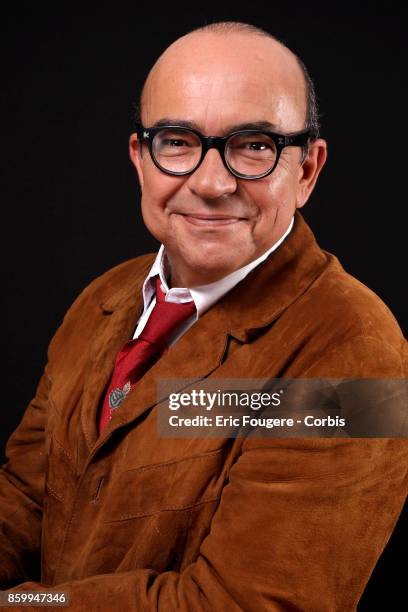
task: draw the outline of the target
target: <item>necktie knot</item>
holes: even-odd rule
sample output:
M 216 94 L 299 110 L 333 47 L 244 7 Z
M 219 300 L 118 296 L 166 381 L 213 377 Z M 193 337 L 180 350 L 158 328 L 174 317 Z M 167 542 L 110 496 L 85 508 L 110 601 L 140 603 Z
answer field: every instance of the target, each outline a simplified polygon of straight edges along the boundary
M 156 277 L 156 303 L 145 326 L 142 331 L 139 337 L 148 342 L 161 345 L 166 345 L 172 333 L 185 321 L 197 311 L 193 300 L 182 303 L 178 303 L 170 302 L 165 300 L 165 294 L 162 289 L 159 277 Z

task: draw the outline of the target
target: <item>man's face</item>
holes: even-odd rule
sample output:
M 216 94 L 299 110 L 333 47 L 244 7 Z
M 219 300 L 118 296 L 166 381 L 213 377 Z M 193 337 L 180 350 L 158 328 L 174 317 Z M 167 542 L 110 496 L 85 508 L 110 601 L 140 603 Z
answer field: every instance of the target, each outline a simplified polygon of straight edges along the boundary
M 171 286 L 192 286 L 213 282 L 254 260 L 270 248 L 284 234 L 297 207 L 303 206 L 310 194 L 326 156 L 325 140 L 317 140 L 306 162 L 300 167 L 301 147 L 288 147 L 283 149 L 278 165 L 270 175 L 261 179 L 247 180 L 233 176 L 225 167 L 217 150 L 210 149 L 198 169 L 186 176 L 172 176 L 164 173 L 154 165 L 145 143 L 140 157 L 136 133 L 131 135 L 130 154 L 137 170 L 142 191 L 142 213 L 145 224 L 153 236 L 165 246 L 171 266 Z M 143 102 L 142 118 L 144 127 L 152 127 L 157 122 L 166 118 L 174 125 L 181 120 L 194 122 L 203 135 L 224 136 L 231 131 L 230 127 L 239 124 L 266 121 L 276 126 L 276 131 L 286 133 L 303 130 L 305 115 L 305 96 L 302 75 L 292 55 L 273 41 L 264 37 L 233 34 L 227 37 L 207 33 L 184 37 L 172 45 L 159 59 L 148 79 Z

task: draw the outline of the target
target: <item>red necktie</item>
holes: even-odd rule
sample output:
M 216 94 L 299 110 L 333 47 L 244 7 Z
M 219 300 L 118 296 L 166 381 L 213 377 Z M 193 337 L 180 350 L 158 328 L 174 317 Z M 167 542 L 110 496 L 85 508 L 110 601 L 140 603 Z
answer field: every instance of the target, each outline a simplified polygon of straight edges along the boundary
M 197 310 L 193 301 L 178 303 L 165 301 L 165 295 L 161 288 L 159 276 L 156 276 L 156 303 L 150 315 L 146 324 L 138 338 L 127 341 L 117 356 L 113 373 L 103 401 L 99 424 L 99 434 L 103 430 L 118 407 L 134 385 L 160 357 L 167 348 L 168 340 L 173 332 Z

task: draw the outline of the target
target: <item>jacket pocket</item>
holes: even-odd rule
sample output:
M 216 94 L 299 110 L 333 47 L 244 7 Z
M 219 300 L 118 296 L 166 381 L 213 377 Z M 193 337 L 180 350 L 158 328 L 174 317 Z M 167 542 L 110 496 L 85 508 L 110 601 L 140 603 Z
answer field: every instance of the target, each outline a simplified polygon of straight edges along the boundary
M 219 499 L 223 487 L 225 483 L 225 455 L 226 449 L 222 448 L 211 452 L 154 465 L 125 470 L 119 473 L 107 483 L 104 492 L 100 499 L 100 503 L 107 506 L 102 510 L 105 522 L 123 521 L 135 518 L 140 518 L 153 515 L 157 513 L 184 510 L 194 506 Z

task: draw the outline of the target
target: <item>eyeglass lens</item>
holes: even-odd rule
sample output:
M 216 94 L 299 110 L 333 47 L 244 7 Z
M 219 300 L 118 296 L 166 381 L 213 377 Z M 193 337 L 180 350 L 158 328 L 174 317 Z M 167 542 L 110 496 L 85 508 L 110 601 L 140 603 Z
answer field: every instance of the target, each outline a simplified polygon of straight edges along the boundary
M 274 166 L 277 154 L 276 145 L 270 137 L 262 133 L 252 132 L 250 133 L 239 133 L 229 138 L 225 148 L 225 156 L 227 164 L 235 171 L 243 175 L 254 176 L 265 173 Z M 153 139 L 152 148 L 153 154 L 157 162 L 163 169 L 173 172 L 189 172 L 197 166 L 201 157 L 201 142 L 197 135 L 189 131 L 173 129 L 163 129 L 158 132 Z

